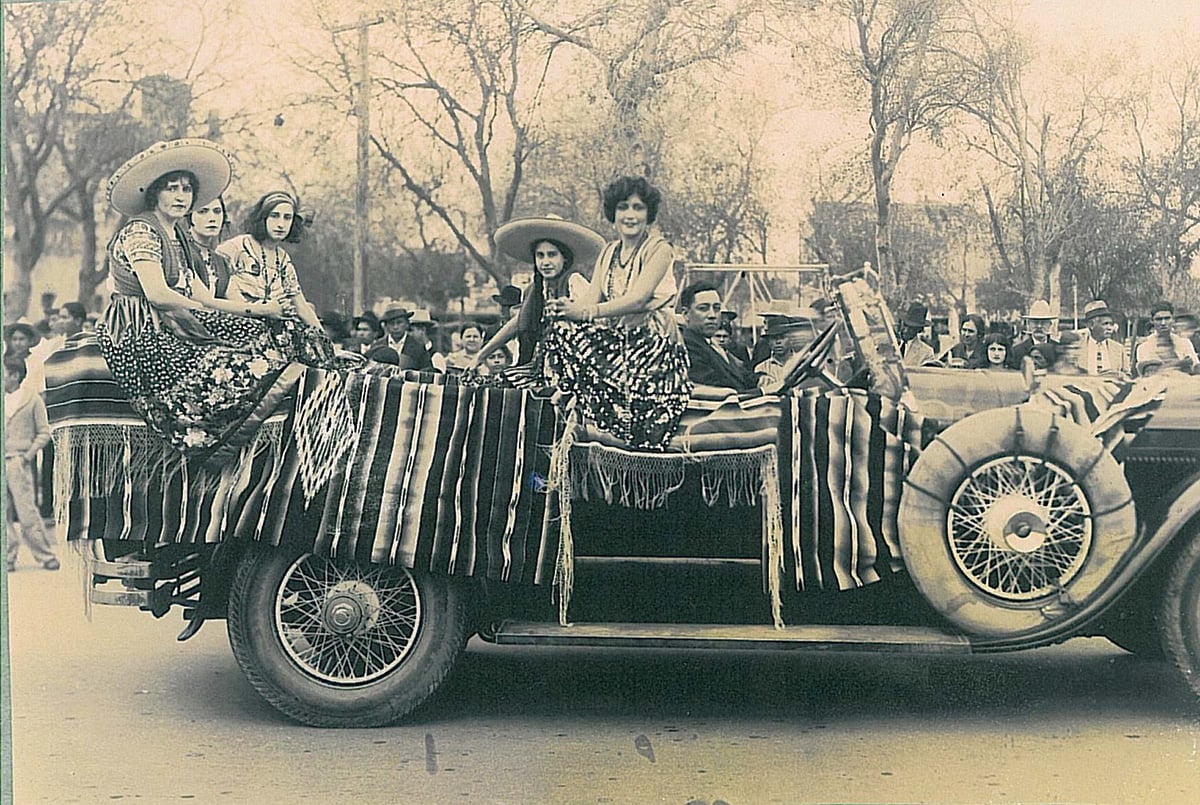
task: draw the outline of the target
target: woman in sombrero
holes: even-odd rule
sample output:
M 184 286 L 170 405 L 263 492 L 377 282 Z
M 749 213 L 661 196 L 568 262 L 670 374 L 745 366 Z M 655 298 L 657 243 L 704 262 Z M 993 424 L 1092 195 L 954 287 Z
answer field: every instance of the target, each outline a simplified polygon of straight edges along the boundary
M 500 252 L 520 262 L 534 264 L 534 280 L 524 295 L 524 302 L 517 316 L 510 318 L 474 357 L 469 368 L 477 369 L 486 363 L 486 359 L 514 338 L 518 339 L 517 365 L 505 373 L 519 385 L 546 385 L 546 375 L 542 343 L 546 327 L 550 320 L 547 315 L 547 300 L 576 297 L 585 292 L 588 282 L 579 272 L 580 267 L 591 266 L 605 245 L 602 237 L 590 228 L 552 216 L 513 220 L 499 227 L 495 234 L 495 243 Z
M 107 185 L 109 203 L 128 218 L 108 243 L 108 262 L 115 291 L 96 329 L 99 347 L 115 379 L 129 397 L 129 401 L 155 432 L 186 456 L 210 457 L 214 450 L 250 440 L 245 428 L 253 413 L 270 407 L 274 397 L 283 397 L 295 380 L 294 371 L 283 377 L 295 357 L 288 344 L 275 337 L 262 319 L 281 316 L 278 302 L 251 303 L 217 298 L 196 273 L 197 260 L 186 222 L 188 213 L 217 199 L 227 187 L 231 176 L 231 157 L 216 144 L 198 138 L 156 143 L 118 168 Z
M 645 178 L 625 176 L 607 185 L 603 195 L 603 215 L 616 228 L 617 238 L 608 243 L 598 259 L 588 288 L 577 299 L 561 297 L 545 302 L 550 315 L 556 320 L 546 333 L 547 361 L 560 389 L 575 395 L 577 409 L 586 419 L 635 447 L 664 449 L 686 408 L 690 390 L 688 356 L 672 309 L 676 296 L 672 249 L 665 239 L 651 232 L 662 196 Z

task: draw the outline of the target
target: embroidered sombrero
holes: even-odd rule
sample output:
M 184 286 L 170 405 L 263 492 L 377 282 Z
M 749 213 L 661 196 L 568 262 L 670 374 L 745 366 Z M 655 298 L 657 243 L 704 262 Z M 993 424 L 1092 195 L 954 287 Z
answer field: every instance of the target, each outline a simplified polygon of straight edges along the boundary
M 546 216 L 515 219 L 499 227 L 495 234 L 496 247 L 504 254 L 516 260 L 527 263 L 533 263 L 532 247 L 535 242 L 548 239 L 559 242 L 571 250 L 574 256 L 573 269 L 588 273 L 605 244 L 603 237 L 589 227 L 568 221 L 557 216 Z
M 107 184 L 107 200 L 116 210 L 127 215 L 144 211 L 144 197 L 146 190 L 158 177 L 175 170 L 188 170 L 196 176 L 199 186 L 194 199 L 193 209 L 204 206 L 222 194 L 228 186 L 232 175 L 232 157 L 216 143 L 198 137 L 157 142 L 128 160 L 114 172 Z

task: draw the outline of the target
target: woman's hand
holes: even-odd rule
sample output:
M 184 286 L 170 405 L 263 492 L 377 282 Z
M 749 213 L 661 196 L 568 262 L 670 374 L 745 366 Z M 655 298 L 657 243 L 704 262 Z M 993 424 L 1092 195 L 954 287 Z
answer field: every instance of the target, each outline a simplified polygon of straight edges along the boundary
M 558 298 L 546 301 L 546 307 L 552 317 L 574 321 L 589 321 L 595 318 L 598 305 L 584 305 L 567 298 Z

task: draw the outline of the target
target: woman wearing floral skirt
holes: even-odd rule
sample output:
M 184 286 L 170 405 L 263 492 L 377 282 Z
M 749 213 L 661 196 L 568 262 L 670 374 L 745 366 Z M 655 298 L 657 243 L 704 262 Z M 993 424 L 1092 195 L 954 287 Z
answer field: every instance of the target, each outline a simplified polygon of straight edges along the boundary
M 663 450 L 675 431 L 689 398 L 688 357 L 672 309 L 676 294 L 672 249 L 665 239 L 650 232 L 661 202 L 661 193 L 641 177 L 622 177 L 605 188 L 603 203 L 605 218 L 615 225 L 618 236 L 600 253 L 590 284 L 577 299 L 561 297 L 546 300 L 546 311 L 555 321 L 545 332 L 546 362 L 560 389 L 574 395 L 578 411 L 588 420 L 634 447 Z
M 96 329 L 99 346 L 112 374 L 151 429 L 186 457 L 205 459 L 220 448 L 236 448 L 254 435 L 244 427 L 253 413 L 288 392 L 296 376 L 282 377 L 296 356 L 290 343 L 274 334 L 264 320 L 282 316 L 281 306 L 275 301 L 252 303 L 217 298 L 196 273 L 197 256 L 185 223 L 188 213 L 217 199 L 230 183 L 231 160 L 218 145 L 198 138 L 158 143 L 120 166 L 108 183 L 108 198 L 113 207 L 129 218 L 108 244 L 108 256 L 115 292 Z

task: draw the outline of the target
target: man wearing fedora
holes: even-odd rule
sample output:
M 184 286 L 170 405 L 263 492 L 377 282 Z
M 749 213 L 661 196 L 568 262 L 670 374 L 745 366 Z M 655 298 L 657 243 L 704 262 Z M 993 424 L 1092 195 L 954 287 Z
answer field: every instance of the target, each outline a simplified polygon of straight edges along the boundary
M 922 302 L 912 302 L 899 323 L 898 332 L 901 361 L 904 367 L 917 367 L 937 364 L 936 350 L 921 337 L 921 333 L 930 323 L 927 308 Z
M 500 319 L 501 323 L 507 322 L 513 316 L 513 310 L 522 305 L 522 290 L 512 285 L 506 285 L 501 289 L 500 293 L 492 296 L 493 301 L 497 303 L 501 310 Z
M 372 359 L 372 355 L 378 349 L 389 348 L 395 351 L 400 360 L 400 367 L 422 371 L 432 371 L 433 367 L 429 351 L 421 337 L 409 334 L 410 320 L 413 316 L 413 312 L 401 306 L 393 306 L 386 311 L 380 320 L 385 330 L 385 335 L 374 343 L 367 355 L 367 359 Z
M 1091 375 L 1105 375 L 1126 378 L 1130 377 L 1130 365 L 1129 356 L 1122 343 L 1114 338 L 1118 328 L 1114 316 L 1104 301 L 1094 300 L 1084 306 L 1085 329 L 1079 334 L 1079 339 L 1076 343 L 1073 362 L 1078 371 Z
M 409 320 L 409 331 L 411 335 L 419 340 L 425 345 L 430 357 L 433 368 L 440 372 L 445 372 L 445 356 L 436 350 L 432 338 L 432 332 L 438 324 L 432 317 L 428 309 L 418 307 Z
M 689 377 L 693 383 L 730 388 L 741 391 L 754 389 L 756 384 L 752 373 L 748 372 L 744 364 L 735 357 L 719 352 L 709 340 L 722 322 L 722 305 L 719 293 L 715 287 L 708 283 L 698 282 L 683 288 L 679 300 L 685 316 L 683 336 L 689 359 Z
M 1061 349 L 1061 343 L 1051 335 L 1054 323 L 1054 317 L 1048 303 L 1043 300 L 1035 300 L 1024 317 L 1026 330 L 1026 336 L 1015 344 L 1010 352 L 1010 360 L 1013 368 L 1020 368 L 1025 356 L 1031 356 L 1037 370 L 1053 371 L 1058 360 Z
M 723 308 L 721 312 L 722 326 L 729 331 L 729 337 L 724 348 L 745 366 L 750 367 L 751 355 L 748 346 L 738 337 L 734 326 L 734 322 L 738 316 L 737 312 L 731 309 Z
M 770 391 L 774 390 L 783 382 L 786 363 L 796 352 L 803 340 L 803 330 L 813 330 L 813 325 L 808 318 L 783 315 L 774 315 L 769 318 L 763 334 L 765 341 L 769 344 L 770 356 L 754 366 L 757 387 Z

